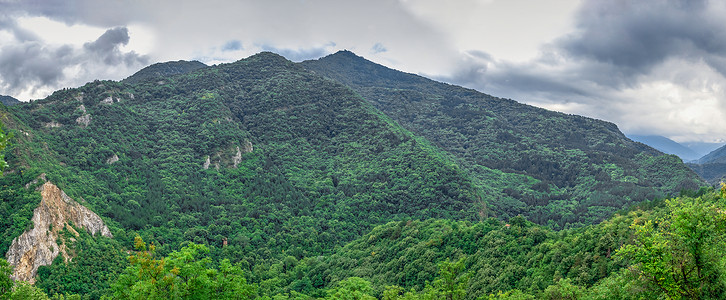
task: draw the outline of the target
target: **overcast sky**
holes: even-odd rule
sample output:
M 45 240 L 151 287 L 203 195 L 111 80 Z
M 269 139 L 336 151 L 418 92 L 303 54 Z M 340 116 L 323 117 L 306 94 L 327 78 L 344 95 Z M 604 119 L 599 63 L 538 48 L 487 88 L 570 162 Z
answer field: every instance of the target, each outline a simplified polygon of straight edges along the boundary
M 592 1 L 566 0 L 377 0 L 355 1 L 327 0 L 252 1 L 36 0 L 0 0 L 0 93 L 24 100 L 42 98 L 59 88 L 79 86 L 95 79 L 121 80 L 150 63 L 173 60 L 199 60 L 208 64 L 231 62 L 265 50 L 279 53 L 294 61 L 316 58 L 344 49 L 389 67 L 476 89 L 486 93 L 554 110 L 598 118 L 616 123 L 625 133 L 664 135 L 680 142 L 726 140 L 726 22 L 722 22 L 726 11 L 725 1 L 612 0 Z

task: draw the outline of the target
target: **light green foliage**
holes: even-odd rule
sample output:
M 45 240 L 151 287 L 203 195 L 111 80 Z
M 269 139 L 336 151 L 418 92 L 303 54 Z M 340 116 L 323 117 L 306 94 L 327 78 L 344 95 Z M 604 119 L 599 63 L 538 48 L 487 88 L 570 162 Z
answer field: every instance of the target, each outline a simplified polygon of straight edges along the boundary
M 570 278 L 560 280 L 554 285 L 552 285 L 546 288 L 543 293 L 544 299 L 553 300 L 575 300 L 581 298 L 585 292 L 583 288 L 573 284 Z
M 248 285 L 239 266 L 234 266 L 227 260 L 222 260 L 218 269 L 211 267 L 211 261 L 208 256 L 209 250 L 205 245 L 190 244 L 178 251 L 174 251 L 165 258 L 157 259 L 155 246 L 152 244 L 147 247 L 142 238 L 137 236 L 135 240 L 136 253 L 128 258 L 131 264 L 113 285 L 113 297 L 119 299 L 252 299 L 257 294 L 254 286 Z
M 631 261 L 631 267 L 645 287 L 656 293 L 661 293 L 672 299 L 690 299 L 711 298 L 726 293 L 726 282 L 724 276 L 724 258 L 726 254 L 726 207 L 723 196 L 712 193 L 697 198 L 683 197 L 666 200 L 667 210 L 665 215 L 646 220 L 639 220 L 633 224 L 636 238 L 635 244 L 624 246 L 618 251 L 618 255 Z
M 8 298 L 8 299 L 13 300 L 48 300 L 49 298 L 42 290 L 38 288 L 33 285 L 26 282 L 19 282 L 14 285 L 13 290 Z
M 12 290 L 13 285 L 13 281 L 10 277 L 12 274 L 12 268 L 5 259 L 0 258 L 0 299 L 6 299 Z
M 441 296 L 448 300 L 459 300 L 464 299 L 465 293 L 468 286 L 470 274 L 465 273 L 464 259 L 460 259 L 456 262 L 452 262 L 448 259 L 439 264 L 439 273 L 438 277 L 434 282 L 434 286 L 441 291 Z
M 491 294 L 485 298 L 481 298 L 479 299 L 498 300 L 533 300 L 537 298 L 529 294 L 523 292 L 517 289 L 516 289 L 505 292 L 500 291 L 495 294 Z
M 358 277 L 350 277 L 338 283 L 336 287 L 330 290 L 327 299 L 336 300 L 373 300 L 377 298 L 370 295 L 373 291 L 370 282 Z

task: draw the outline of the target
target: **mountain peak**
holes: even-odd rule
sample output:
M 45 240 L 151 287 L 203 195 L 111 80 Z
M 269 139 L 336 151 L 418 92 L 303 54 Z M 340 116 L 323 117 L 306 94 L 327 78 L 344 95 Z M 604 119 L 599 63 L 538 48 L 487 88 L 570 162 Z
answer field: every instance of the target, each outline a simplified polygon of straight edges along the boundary
M 263 51 L 248 57 L 248 58 L 242 60 L 247 61 L 256 61 L 260 60 L 267 61 L 285 63 L 289 63 L 290 61 L 284 57 L 276 53 L 267 51 Z
M 154 78 L 185 74 L 208 66 L 200 61 L 188 61 L 180 60 L 178 61 L 171 61 L 153 64 L 142 69 L 127 78 L 123 80 L 123 82 L 133 84 L 142 82 Z

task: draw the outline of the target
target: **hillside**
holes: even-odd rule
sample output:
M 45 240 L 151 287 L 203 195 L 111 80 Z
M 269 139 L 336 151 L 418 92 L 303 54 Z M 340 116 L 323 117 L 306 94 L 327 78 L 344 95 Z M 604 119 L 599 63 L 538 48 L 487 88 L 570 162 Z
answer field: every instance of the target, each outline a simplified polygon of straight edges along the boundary
M 486 209 L 480 194 L 463 171 L 436 149 L 391 121 L 344 86 L 315 75 L 275 54 L 262 53 L 241 61 L 174 77 L 165 77 L 164 83 L 149 81 L 133 85 L 108 81 L 92 82 L 80 88 L 58 91 L 46 99 L 22 104 L 11 108 L 16 120 L 5 125 L 20 138 L 8 158 L 15 172 L 43 172 L 72 198 L 83 199 L 84 204 L 107 220 L 115 238 L 121 245 L 132 245 L 134 231 L 156 245 L 162 254 L 178 248 L 184 241 L 212 245 L 215 256 L 225 254 L 254 265 L 291 255 L 298 257 L 322 255 L 370 230 L 373 226 L 394 220 L 438 218 L 474 221 Z
M 656 150 L 626 138 L 614 124 L 584 117 L 554 112 L 487 95 L 473 90 L 437 82 L 415 75 L 393 70 L 366 60 L 347 50 L 322 58 L 301 63 L 305 68 L 349 86 L 380 110 L 407 129 L 426 138 L 455 157 L 479 184 L 491 186 L 497 181 L 488 203 L 498 216 L 506 218 L 520 214 L 537 223 L 562 228 L 597 222 L 624 206 L 641 201 L 678 193 L 681 189 L 696 189 L 704 183 L 676 157 L 664 155 Z M 515 186 L 504 182 L 519 182 Z
M 643 143 L 652 147 L 662 152 L 679 156 L 684 162 L 695 160 L 699 158 L 699 155 L 693 150 L 687 147 L 672 140 L 662 136 L 648 135 L 630 135 L 627 137 L 634 141 Z
M 280 296 L 307 299 L 357 291 L 381 297 L 388 284 L 422 293 L 433 279 L 431 294 L 441 292 L 440 268 L 445 261 L 463 259 L 461 264 L 479 276 L 467 289 L 469 298 L 528 285 L 538 294 L 562 277 L 582 286 L 592 286 L 624 265 L 609 259 L 612 251 L 631 240 L 630 220 L 616 216 L 612 236 L 602 236 L 596 224 L 629 204 L 701 186 L 701 182 L 677 159 L 626 139 L 612 123 L 555 113 L 359 61 L 364 77 L 378 76 L 382 88 L 351 86 L 310 71 L 309 63 L 296 64 L 268 51 L 239 61 L 136 82 L 93 81 L 79 88 L 59 90 L 45 99 L 0 108 L 0 119 L 13 138 L 5 156 L 10 166 L 0 178 L 2 205 L 0 252 L 6 253 L 12 239 L 33 228 L 32 215 L 43 199 L 36 189 L 45 179 L 57 186 L 61 199 L 70 198 L 100 216 L 113 238 L 95 237 L 75 223 L 47 227 L 69 251 L 37 269 L 36 287 L 48 294 L 79 294 L 94 299 L 110 295 L 120 298 L 174 298 L 184 295 L 180 289 L 196 289 L 190 298 L 222 297 L 221 290 L 246 298 Z M 542 256 L 551 258 L 551 266 L 539 266 Z M 380 96 L 375 104 L 361 91 Z M 385 86 L 399 84 L 395 91 Z

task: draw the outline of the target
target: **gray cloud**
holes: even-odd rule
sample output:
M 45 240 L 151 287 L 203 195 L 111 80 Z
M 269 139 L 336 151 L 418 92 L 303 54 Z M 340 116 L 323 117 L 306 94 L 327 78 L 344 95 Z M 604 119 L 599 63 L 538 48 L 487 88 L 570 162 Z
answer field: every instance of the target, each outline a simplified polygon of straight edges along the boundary
M 388 51 L 388 49 L 381 43 L 376 43 L 371 49 L 372 52 L 378 54 L 376 53 L 380 53 Z
M 241 50 L 243 49 L 242 44 L 239 40 L 229 40 L 231 41 L 227 41 L 221 48 L 222 51 L 236 51 Z
M 574 31 L 542 47 L 540 56 L 530 61 L 515 63 L 498 60 L 481 51 L 464 52 L 454 73 L 442 80 L 475 88 L 497 96 L 502 96 L 552 109 L 594 117 L 616 122 L 626 131 L 649 134 L 660 134 L 687 140 L 726 137 L 719 128 L 726 125 L 722 120 L 726 118 L 726 24 L 721 21 L 726 8 L 717 2 L 665 0 L 641 1 L 616 0 L 612 1 L 585 1 L 577 13 Z
M 52 90 L 72 84 L 79 84 L 79 80 L 88 81 L 106 76 L 113 75 L 114 68 L 136 68 L 148 64 L 148 57 L 132 52 L 122 52 L 119 47 L 129 42 L 128 29 L 121 27 L 108 30 L 95 41 L 87 43 L 80 48 L 69 45 L 48 45 L 36 39 L 32 40 L 23 40 L 0 47 L 0 86 L 2 94 L 17 95 L 21 93 L 36 94 L 40 91 L 47 90 Z M 66 71 L 77 69 L 74 74 L 74 78 L 68 78 Z
M 130 38 L 128 34 L 128 29 L 124 27 L 119 27 L 117 28 L 109 29 L 95 41 L 84 44 L 83 48 L 88 55 L 93 57 L 107 65 L 116 65 L 123 64 L 130 66 L 147 63 L 149 59 L 134 52 L 122 53 L 119 46 L 125 45 L 129 42 Z
M 564 51 L 575 57 L 616 66 L 620 71 L 620 75 L 634 75 L 647 73 L 654 66 L 672 57 L 681 57 L 691 59 L 712 56 L 722 57 L 726 51 L 726 31 L 720 15 L 714 16 L 707 1 L 688 1 L 674 0 L 652 1 L 634 1 L 619 0 L 615 1 L 592 1 L 584 2 L 577 19 L 577 32 L 556 42 Z

